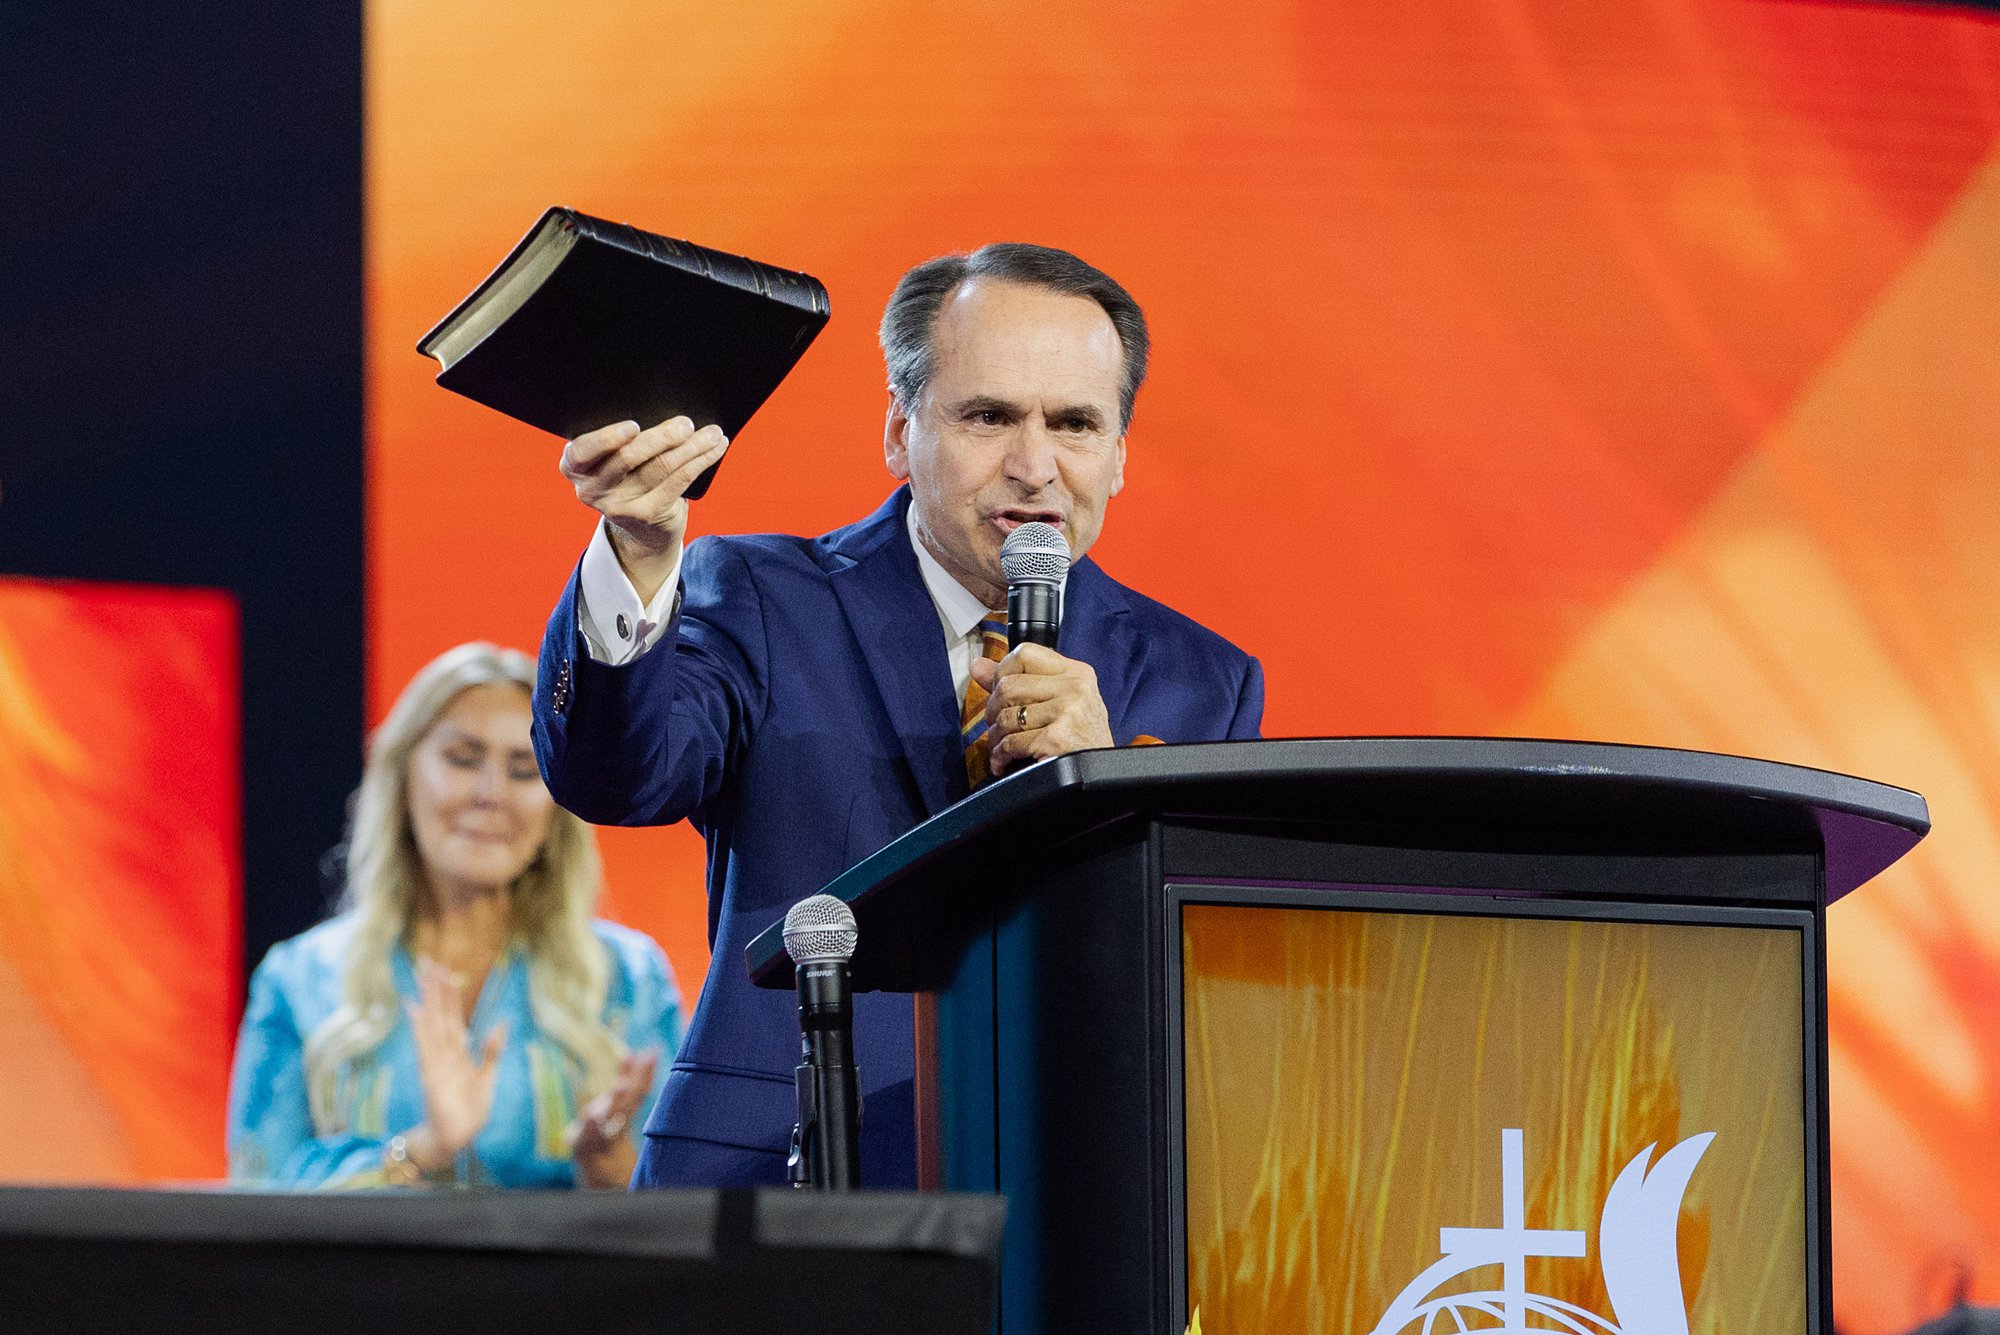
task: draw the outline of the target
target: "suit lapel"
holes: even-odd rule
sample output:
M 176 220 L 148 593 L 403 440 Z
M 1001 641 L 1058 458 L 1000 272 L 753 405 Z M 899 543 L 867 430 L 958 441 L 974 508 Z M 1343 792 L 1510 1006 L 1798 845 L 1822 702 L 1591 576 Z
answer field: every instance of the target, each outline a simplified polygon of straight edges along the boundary
M 1100 693 L 1112 724 L 1115 741 L 1122 736 L 1122 723 L 1136 685 L 1140 649 L 1120 587 L 1087 557 L 1072 567 L 1066 591 L 1058 650 L 1067 657 L 1089 663 L 1096 671 Z
M 871 518 L 831 537 L 828 577 L 913 774 L 928 815 L 942 810 L 965 793 L 957 702 L 942 630 L 907 538 L 904 516 L 908 492 L 899 489 Z

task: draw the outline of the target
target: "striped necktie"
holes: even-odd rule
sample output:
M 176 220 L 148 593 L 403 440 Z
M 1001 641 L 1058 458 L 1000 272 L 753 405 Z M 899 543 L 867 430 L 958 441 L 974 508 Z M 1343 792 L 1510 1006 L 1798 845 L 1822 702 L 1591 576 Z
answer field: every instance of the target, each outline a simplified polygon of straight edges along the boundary
M 961 717 L 961 729 L 969 784 L 975 789 L 990 778 L 990 741 L 987 736 L 988 725 L 983 713 L 990 693 L 974 678 L 969 682 Z M 996 662 L 1004 658 L 1008 651 L 1007 625 L 1003 615 L 993 612 L 979 624 L 984 658 Z

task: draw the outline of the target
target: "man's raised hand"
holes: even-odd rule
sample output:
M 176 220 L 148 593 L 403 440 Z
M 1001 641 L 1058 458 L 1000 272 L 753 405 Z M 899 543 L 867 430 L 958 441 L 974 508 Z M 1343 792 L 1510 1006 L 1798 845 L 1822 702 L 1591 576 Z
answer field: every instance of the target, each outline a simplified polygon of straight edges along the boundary
M 714 424 L 697 429 L 690 419 L 681 415 L 643 431 L 631 420 L 610 425 L 568 441 L 561 454 L 560 471 L 573 485 L 577 498 L 606 517 L 611 544 L 642 602 L 651 600 L 677 561 L 687 526 L 686 492 L 696 479 L 722 457 L 730 442 Z

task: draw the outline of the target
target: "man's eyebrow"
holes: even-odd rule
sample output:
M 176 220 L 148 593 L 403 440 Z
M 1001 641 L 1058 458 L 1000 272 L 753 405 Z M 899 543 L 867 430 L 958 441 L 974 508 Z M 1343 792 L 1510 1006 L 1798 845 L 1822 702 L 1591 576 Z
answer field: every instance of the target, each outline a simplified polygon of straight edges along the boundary
M 1019 405 L 994 395 L 974 395 L 952 405 L 953 416 L 960 417 L 983 412 L 995 412 L 1010 416 L 1019 416 L 1022 410 Z
M 1049 421 L 1079 420 L 1094 428 L 1101 427 L 1106 419 L 1104 412 L 1097 406 L 1085 403 L 1061 407 L 1049 414 Z
M 1011 418 L 1023 416 L 1025 410 L 1018 403 L 993 395 L 973 395 L 952 405 L 952 416 L 960 418 L 980 413 L 993 412 Z M 1064 405 L 1048 413 L 1047 418 L 1050 422 L 1077 421 L 1085 423 L 1093 430 L 1101 428 L 1107 419 L 1105 411 L 1097 405 L 1086 403 Z

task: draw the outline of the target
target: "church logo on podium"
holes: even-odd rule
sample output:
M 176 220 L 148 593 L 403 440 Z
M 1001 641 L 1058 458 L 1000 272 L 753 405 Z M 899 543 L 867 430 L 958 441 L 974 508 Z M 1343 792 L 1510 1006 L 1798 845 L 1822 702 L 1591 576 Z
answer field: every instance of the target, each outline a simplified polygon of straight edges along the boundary
M 1617 1174 L 1603 1205 L 1598 1228 L 1598 1264 L 1612 1311 L 1606 1316 L 1563 1300 L 1527 1291 L 1525 1262 L 1531 1258 L 1587 1258 L 1585 1231 L 1528 1227 L 1522 1130 L 1502 1131 L 1503 1224 L 1498 1228 L 1440 1228 L 1440 1259 L 1422 1271 L 1398 1294 L 1370 1335 L 1443 1331 L 1529 1333 L 1554 1330 L 1575 1335 L 1688 1335 L 1689 1327 L 1677 1246 L 1679 1215 L 1688 1184 L 1715 1134 L 1707 1131 L 1678 1143 L 1648 1168 L 1656 1145 L 1647 1145 Z M 1501 1269 L 1501 1288 L 1433 1296 L 1440 1287 L 1469 1272 L 1496 1265 Z

